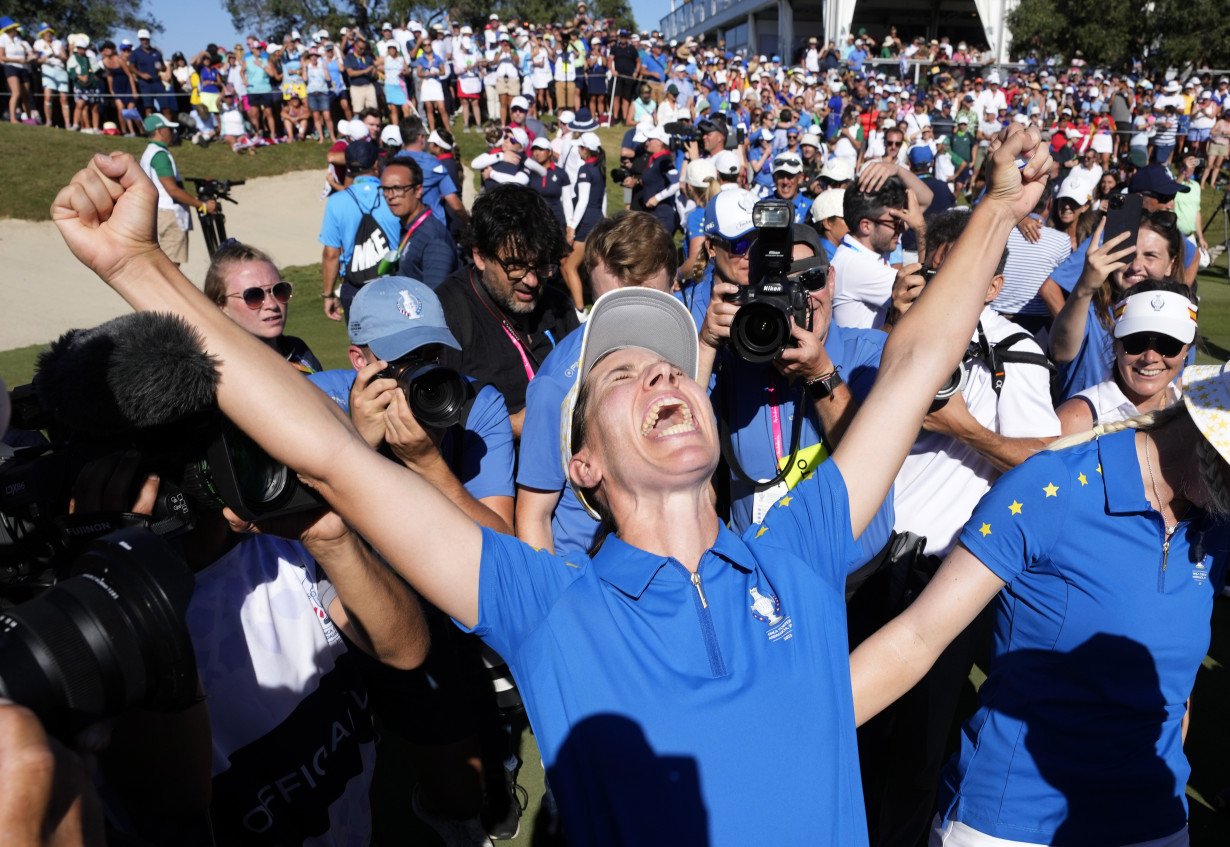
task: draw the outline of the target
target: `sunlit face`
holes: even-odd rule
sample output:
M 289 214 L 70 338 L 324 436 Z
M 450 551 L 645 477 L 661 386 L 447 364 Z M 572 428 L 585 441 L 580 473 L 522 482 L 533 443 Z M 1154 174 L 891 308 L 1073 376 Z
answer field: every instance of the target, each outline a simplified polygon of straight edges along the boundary
M 727 243 L 719 239 L 710 238 L 709 243 L 714 260 L 716 274 L 721 280 L 742 286 L 748 285 L 750 265 L 750 249 L 741 253 L 735 253 Z
M 1165 238 L 1153 230 L 1142 227 L 1138 230 L 1135 256 L 1129 266 L 1114 273 L 1115 284 L 1121 291 L 1129 288 L 1146 279 L 1160 279 L 1170 277 L 1174 270 L 1176 259 L 1171 255 L 1168 243 Z
M 784 171 L 780 171 L 774 174 L 774 180 L 776 187 L 778 196 L 782 199 L 787 200 L 792 200 L 799 194 L 799 186 L 801 178 L 801 174 L 791 174 Z
M 278 271 L 273 265 L 262 261 L 249 261 L 232 265 L 227 273 L 226 299 L 221 307 L 223 312 L 237 324 L 252 335 L 267 340 L 274 340 L 282 335 L 288 315 L 288 304 L 279 304 L 272 294 L 272 288 L 282 281 Z M 259 309 L 249 309 L 242 297 L 244 290 L 258 288 L 264 292 L 264 299 Z
M 378 138 L 381 130 L 381 120 L 379 116 L 369 115 L 363 118 L 364 125 L 368 128 L 369 137 L 374 140 Z
M 1117 371 L 1128 396 L 1138 405 L 1166 390 L 1167 386 L 1177 377 L 1184 366 L 1189 345 L 1183 345 L 1179 353 L 1173 356 L 1165 356 L 1154 347 L 1161 345 L 1151 344 L 1142 352 L 1135 354 L 1127 353 L 1124 340 L 1115 340 L 1114 347 Z
M 643 348 L 628 348 L 609 353 L 592 368 L 587 378 L 587 429 L 582 450 L 574 457 L 570 471 L 572 476 L 588 488 L 601 482 L 608 501 L 615 489 L 633 493 L 646 490 L 662 491 L 706 485 L 718 461 L 716 429 L 710 403 L 703 388 L 657 354 Z
M 512 256 L 505 250 L 501 250 L 498 257 L 485 257 L 475 249 L 472 253 L 476 266 L 480 272 L 483 285 L 493 299 L 506 311 L 512 314 L 528 314 L 533 311 L 542 295 L 543 287 L 556 272 L 557 266 L 552 262 L 545 260 L 534 263 L 522 258 Z

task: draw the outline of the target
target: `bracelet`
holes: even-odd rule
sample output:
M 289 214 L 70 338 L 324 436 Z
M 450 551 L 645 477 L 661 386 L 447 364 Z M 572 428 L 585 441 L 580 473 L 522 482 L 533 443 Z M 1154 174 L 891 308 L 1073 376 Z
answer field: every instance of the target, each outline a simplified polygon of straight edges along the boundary
M 322 299 L 325 300 L 334 299 L 338 299 L 338 295 L 335 293 L 330 292 L 322 294 Z
M 837 368 L 835 368 L 829 372 L 804 381 L 804 387 L 807 394 L 814 400 L 820 400 L 831 396 L 835 389 L 844 383 Z

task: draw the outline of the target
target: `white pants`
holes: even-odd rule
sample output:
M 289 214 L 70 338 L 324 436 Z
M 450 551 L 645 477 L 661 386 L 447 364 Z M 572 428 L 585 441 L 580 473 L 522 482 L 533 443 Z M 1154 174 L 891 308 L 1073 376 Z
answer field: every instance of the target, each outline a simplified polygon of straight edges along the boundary
M 933 827 L 928 843 L 930 847 L 1046 847 L 1035 842 L 1027 842 L 997 838 L 980 832 L 962 823 L 950 820 L 942 823 L 938 814 L 933 821 Z M 1189 847 L 1189 835 L 1187 825 L 1178 832 L 1167 837 L 1122 846 L 1124 847 Z

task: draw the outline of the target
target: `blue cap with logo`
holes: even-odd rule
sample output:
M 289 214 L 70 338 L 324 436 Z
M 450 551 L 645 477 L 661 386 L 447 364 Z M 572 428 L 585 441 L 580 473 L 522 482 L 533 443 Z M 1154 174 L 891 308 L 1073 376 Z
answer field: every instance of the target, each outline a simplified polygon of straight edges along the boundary
M 448 327 L 441 304 L 433 291 L 422 282 L 407 277 L 389 276 L 376 279 L 360 289 L 350 308 L 348 328 L 351 344 L 369 347 L 376 356 L 385 361 L 394 361 L 421 347 L 431 344 L 441 344 L 456 350 L 462 349 Z

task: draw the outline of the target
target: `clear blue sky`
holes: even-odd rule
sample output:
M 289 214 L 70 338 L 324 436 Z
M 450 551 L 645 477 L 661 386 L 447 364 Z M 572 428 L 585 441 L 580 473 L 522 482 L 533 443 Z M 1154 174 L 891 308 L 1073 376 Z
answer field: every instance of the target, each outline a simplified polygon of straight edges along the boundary
M 180 0 L 147 0 L 145 7 L 153 17 L 161 21 L 165 30 L 156 36 L 153 43 L 167 54 L 180 50 L 189 55 L 198 51 L 211 41 L 223 45 L 232 46 L 247 34 L 235 32 L 221 0 L 197 0 L 191 3 Z M 640 28 L 651 30 L 656 28 L 661 17 L 669 8 L 669 2 L 654 2 L 650 0 L 632 0 L 631 5 Z M 135 40 L 135 33 L 117 32 L 115 38 L 130 37 Z

